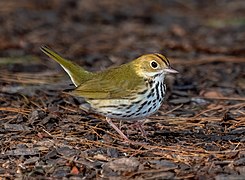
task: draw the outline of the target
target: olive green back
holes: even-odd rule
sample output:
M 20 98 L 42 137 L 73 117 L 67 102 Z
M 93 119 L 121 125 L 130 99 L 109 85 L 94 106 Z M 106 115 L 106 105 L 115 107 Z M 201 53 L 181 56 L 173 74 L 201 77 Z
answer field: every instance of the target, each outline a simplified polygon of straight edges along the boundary
M 83 83 L 72 92 L 72 94 L 77 96 L 81 96 L 88 99 L 110 99 L 125 98 L 129 97 L 133 95 L 143 88 L 145 85 L 144 79 L 136 74 L 135 70 L 132 65 L 131 63 L 128 63 L 115 68 L 108 69 L 102 72 L 95 73 L 93 78 Z

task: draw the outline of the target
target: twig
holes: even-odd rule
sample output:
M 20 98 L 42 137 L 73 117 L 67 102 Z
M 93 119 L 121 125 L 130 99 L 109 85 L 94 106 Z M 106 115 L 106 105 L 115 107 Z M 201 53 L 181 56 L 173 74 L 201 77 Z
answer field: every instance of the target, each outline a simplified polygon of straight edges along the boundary
M 18 108 L 6 107 L 0 107 L 0 111 L 4 111 L 11 112 L 19 113 L 24 115 L 28 115 L 30 112 L 30 110 L 22 109 Z

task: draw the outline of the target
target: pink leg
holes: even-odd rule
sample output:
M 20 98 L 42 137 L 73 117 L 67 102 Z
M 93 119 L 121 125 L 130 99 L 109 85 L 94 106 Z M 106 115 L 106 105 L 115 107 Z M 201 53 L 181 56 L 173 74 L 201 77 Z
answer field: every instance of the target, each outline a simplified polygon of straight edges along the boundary
M 111 119 L 106 117 L 106 121 L 120 134 L 122 138 L 123 138 L 127 141 L 130 141 L 126 135 L 112 122 Z
M 141 121 L 137 121 L 134 125 L 138 128 L 139 128 L 139 129 L 144 137 L 148 136 L 147 135 L 147 134 L 142 126 L 143 123 Z

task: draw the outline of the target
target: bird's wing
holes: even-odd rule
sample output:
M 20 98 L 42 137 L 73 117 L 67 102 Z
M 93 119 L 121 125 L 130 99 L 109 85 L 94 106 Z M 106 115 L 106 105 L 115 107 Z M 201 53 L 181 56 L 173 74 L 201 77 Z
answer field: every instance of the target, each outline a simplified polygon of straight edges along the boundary
M 73 91 L 71 93 L 72 95 L 79 96 L 89 99 L 110 99 L 125 98 L 129 97 L 133 94 L 138 91 L 142 91 L 140 87 L 144 85 L 144 80 L 137 75 L 136 74 L 136 73 L 129 69 L 124 69 L 124 70 L 120 68 L 116 69 L 114 67 L 114 69 L 106 71 L 102 73 L 98 73 L 98 74 L 94 76 L 94 78 L 83 83 L 79 86 Z

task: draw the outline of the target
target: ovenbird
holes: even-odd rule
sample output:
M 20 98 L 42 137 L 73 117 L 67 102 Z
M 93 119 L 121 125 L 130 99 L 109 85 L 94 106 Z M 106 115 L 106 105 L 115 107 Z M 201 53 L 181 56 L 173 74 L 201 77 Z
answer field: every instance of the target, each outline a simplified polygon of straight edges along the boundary
M 82 97 L 90 104 L 90 110 L 95 113 L 106 117 L 107 122 L 125 139 L 129 139 L 112 123 L 111 119 L 130 120 L 139 120 L 151 115 L 159 109 L 163 101 L 166 90 L 164 79 L 167 73 L 178 73 L 177 71 L 171 68 L 169 61 L 166 57 L 158 53 L 143 55 L 128 63 L 114 68 L 110 68 L 101 72 L 89 72 L 83 69 L 83 68 L 72 62 L 63 58 L 59 55 L 47 47 L 44 46 L 40 48 L 44 53 L 54 60 L 59 63 L 68 74 L 76 87 L 70 94 L 81 97 Z

